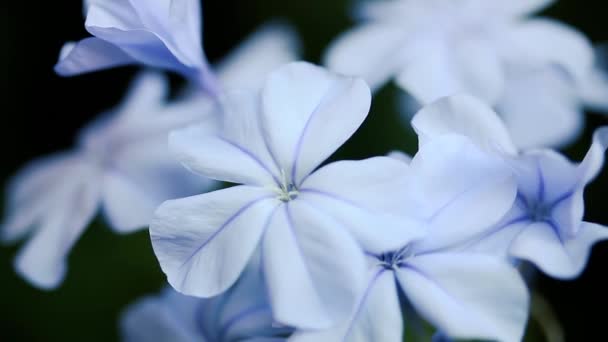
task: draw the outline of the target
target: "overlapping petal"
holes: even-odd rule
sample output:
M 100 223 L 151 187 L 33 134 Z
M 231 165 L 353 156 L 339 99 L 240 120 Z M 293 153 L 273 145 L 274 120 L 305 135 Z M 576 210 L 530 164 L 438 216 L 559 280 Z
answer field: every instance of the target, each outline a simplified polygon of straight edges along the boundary
M 182 293 L 202 297 L 214 296 L 224 291 L 235 282 L 251 258 L 266 228 L 271 213 L 278 204 L 272 193 L 262 188 L 243 186 L 238 186 L 192 197 L 169 201 L 160 206 L 150 227 L 152 246 L 162 268 L 172 286 Z
M 264 267 L 271 302 L 275 318 L 280 323 L 306 329 L 318 329 L 327 328 L 348 316 L 364 283 L 365 265 L 363 254 L 354 239 L 336 222 L 301 201 L 293 201 L 277 209 L 270 222 L 263 241 L 262 250 Z
M 421 315 L 451 337 L 462 339 L 472 338 L 505 341 L 521 341 L 528 316 L 528 294 L 525 284 L 515 269 L 507 263 L 491 257 L 474 254 L 454 253 L 438 253 L 417 256 L 396 272 L 399 283 L 409 300 Z

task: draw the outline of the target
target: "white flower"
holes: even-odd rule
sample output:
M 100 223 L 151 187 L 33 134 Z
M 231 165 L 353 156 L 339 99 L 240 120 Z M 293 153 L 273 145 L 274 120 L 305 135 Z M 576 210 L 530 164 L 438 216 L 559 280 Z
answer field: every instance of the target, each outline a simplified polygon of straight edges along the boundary
M 18 272 L 38 287 L 53 288 L 59 285 L 66 272 L 66 258 L 71 248 L 100 208 L 112 228 L 119 232 L 128 232 L 145 227 L 150 222 L 154 209 L 165 200 L 182 196 L 207 189 L 211 183 L 184 172 L 177 161 L 172 158 L 166 142 L 168 132 L 172 129 L 199 121 L 202 117 L 190 103 L 166 104 L 167 82 L 161 75 L 153 73 L 142 73 L 135 81 L 126 100 L 113 111 L 107 113 L 84 130 L 75 149 L 34 161 L 15 177 L 9 187 L 6 219 L 2 227 L 2 238 L 6 241 L 13 241 L 32 233 L 32 236 L 17 256 L 15 263 Z
M 516 270 L 507 262 L 488 255 L 455 250 L 450 247 L 457 245 L 494 225 L 510 208 L 516 193 L 516 184 L 506 163 L 499 158 L 485 153 L 463 136 L 445 135 L 423 146 L 410 163 L 407 191 L 411 197 L 403 206 L 403 210 L 414 216 L 423 216 L 429 234 L 398 248 L 380 253 L 368 253 L 370 266 L 368 270 L 367 284 L 349 318 L 333 328 L 325 331 L 296 331 L 290 342 L 321 341 L 378 341 L 397 342 L 403 340 L 403 320 L 397 286 L 401 288 L 405 298 L 421 316 L 452 338 L 467 339 L 486 339 L 504 341 L 519 341 L 523 335 L 528 313 L 528 293 L 524 283 Z
M 224 102 L 223 123 L 221 132 L 209 134 L 195 126 L 173 133 L 169 142 L 188 168 L 210 178 L 244 184 L 202 195 L 166 202 L 158 209 L 150 230 L 154 251 L 172 286 L 184 294 L 207 297 L 221 293 L 236 281 L 257 248 L 261 249 L 269 296 L 276 320 L 281 324 L 306 328 L 325 328 L 349 312 L 364 280 L 364 257 L 358 241 L 366 244 L 375 252 L 397 247 L 422 233 L 417 230 L 407 228 L 408 220 L 397 215 L 400 193 L 392 190 L 404 180 L 403 163 L 385 157 L 332 163 L 312 172 L 354 133 L 367 115 L 371 97 L 369 89 L 362 80 L 337 76 L 307 63 L 291 63 L 271 73 L 260 94 L 228 94 Z
M 608 127 L 597 129 L 589 152 L 580 164 L 572 163 L 558 153 L 551 150 L 541 150 L 518 152 L 497 115 L 489 108 L 474 98 L 466 96 L 455 96 L 440 100 L 424 108 L 413 118 L 413 124 L 423 145 L 445 134 L 458 134 L 466 136 L 488 151 L 493 151 L 510 163 L 518 183 L 518 196 L 509 213 L 493 228 L 464 245 L 466 249 L 529 260 L 550 276 L 561 278 L 573 278 L 579 275 L 585 267 L 591 247 L 598 241 L 608 239 L 608 229 L 597 224 L 583 221 L 584 207 L 583 191 L 586 186 L 600 172 L 604 159 L 604 152 L 608 143 Z
M 580 92 L 581 85 L 587 82 L 594 72 L 592 46 L 584 35 L 559 22 L 543 18 L 528 18 L 531 14 L 549 5 L 552 0 L 467 0 L 455 2 L 450 0 L 388 0 L 365 3 L 359 12 L 364 21 L 362 25 L 345 34 L 333 44 L 327 55 L 327 64 L 330 69 L 346 74 L 362 76 L 375 88 L 393 78 L 421 104 L 428 104 L 444 96 L 462 93 L 474 95 L 500 110 L 517 145 L 521 147 L 554 146 L 565 145 L 577 137 L 583 126 L 583 109 L 586 99 Z M 544 129 L 531 132 L 530 127 L 536 127 L 541 122 Z

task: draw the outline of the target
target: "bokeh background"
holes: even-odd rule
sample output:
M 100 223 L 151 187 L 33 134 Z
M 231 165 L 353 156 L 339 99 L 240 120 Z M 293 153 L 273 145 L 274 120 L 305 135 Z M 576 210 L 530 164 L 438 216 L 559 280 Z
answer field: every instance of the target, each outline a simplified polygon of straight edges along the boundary
M 0 108 L 2 112 L 0 134 L 1 161 L 0 180 L 2 185 L 26 162 L 35 157 L 70 147 L 79 128 L 102 111 L 117 104 L 136 68 L 124 68 L 68 79 L 55 76 L 52 69 L 63 42 L 85 37 L 80 0 L 55 1 L 0 1 L 0 41 L 3 47 L 0 54 L 1 77 Z M 118 339 L 118 317 L 125 306 L 140 296 L 158 291 L 165 282 L 152 252 L 147 231 L 125 236 L 114 235 L 98 218 L 86 232 L 71 254 L 69 272 L 62 287 L 56 291 L 46 292 L 35 289 L 16 276 L 12 268 L 12 260 L 18 246 L 0 247 L 0 341 L 114 341 Z M 302 39 L 305 59 L 318 63 L 324 49 L 333 38 L 351 25 L 348 0 L 204 0 L 204 46 L 210 61 L 216 61 L 264 22 L 273 18 L 282 18 L 293 24 Z M 608 307 L 608 243 L 600 243 L 595 248 L 586 272 L 577 281 L 561 282 L 540 276 L 535 285 L 553 307 L 566 332 L 566 341 L 584 341 L 601 336 L 606 332 L 604 309 Z M 399 115 L 397 88 L 386 86 L 374 99 L 372 113 L 360 131 L 336 155 L 340 158 L 361 158 L 384 153 L 397 148 L 414 153 L 416 141 Z M 583 31 L 595 42 L 608 41 L 608 3 L 603 0 L 561 0 L 544 13 L 573 25 Z M 608 169 L 588 190 L 586 196 L 586 219 L 608 225 L 607 195 L 608 187 Z M 576 144 L 566 149 L 568 156 L 578 160 L 583 156 L 590 142 L 593 128 L 608 123 L 607 116 L 589 114 L 587 132 Z

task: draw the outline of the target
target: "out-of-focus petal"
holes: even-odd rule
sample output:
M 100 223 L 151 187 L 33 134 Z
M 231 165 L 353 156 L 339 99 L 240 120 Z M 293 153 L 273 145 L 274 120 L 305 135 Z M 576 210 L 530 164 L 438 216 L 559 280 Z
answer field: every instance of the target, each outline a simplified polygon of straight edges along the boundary
M 122 50 L 114 45 L 98 38 L 93 37 L 84 39 L 79 42 L 69 42 L 64 45 L 61 51 L 59 59 L 54 68 L 56 73 L 62 76 L 71 76 L 94 71 L 131 64 L 136 61 Z

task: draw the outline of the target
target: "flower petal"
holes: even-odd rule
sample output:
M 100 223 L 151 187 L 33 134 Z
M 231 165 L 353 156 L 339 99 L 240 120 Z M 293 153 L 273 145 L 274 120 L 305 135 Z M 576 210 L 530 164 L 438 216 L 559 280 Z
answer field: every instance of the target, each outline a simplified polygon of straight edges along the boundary
M 297 60 L 301 52 L 300 42 L 296 32 L 290 25 L 279 23 L 270 23 L 263 26 L 244 41 L 215 67 L 220 82 L 225 89 L 241 89 L 260 90 L 269 73 L 283 64 Z
M 169 288 L 164 290 L 160 296 L 150 296 L 139 300 L 130 306 L 121 316 L 120 324 L 122 341 L 128 342 L 153 341 L 165 341 L 192 342 L 200 339 L 194 320 L 196 317 L 196 310 L 202 301 L 196 298 L 185 296 L 176 292 Z
M 430 38 L 419 41 L 416 45 L 410 46 L 412 55 L 402 71 L 397 77 L 397 83 L 415 97 L 419 102 L 427 104 L 435 101 L 443 97 L 462 93 L 471 94 L 482 99 L 488 103 L 493 104 L 499 99 L 504 87 L 504 78 L 502 64 L 494 49 L 487 41 L 472 39 L 464 39 L 451 47 L 441 39 Z
M 266 186 L 280 184 L 280 174 L 267 148 L 260 128 L 258 100 L 254 93 L 227 93 L 222 105 L 223 109 L 222 116 L 223 124 L 219 130 L 211 129 L 206 125 L 190 127 L 172 132 L 169 138 L 169 145 L 176 154 L 179 160 L 189 169 L 210 178 L 237 183 L 260 185 Z
M 358 76 L 364 78 L 371 88 L 375 91 L 395 76 L 402 67 L 402 57 L 407 41 L 407 32 L 395 26 L 379 24 L 369 24 L 354 29 L 345 33 L 332 43 L 325 56 L 325 65 L 331 70 L 346 75 Z
M 62 76 L 72 76 L 104 69 L 127 65 L 136 62 L 133 58 L 114 45 L 103 40 L 94 37 L 84 39 L 78 42 L 68 42 L 62 48 L 59 59 L 54 68 L 55 72 Z
M 423 146 L 412 160 L 408 187 L 412 205 L 405 205 L 403 210 L 410 211 L 414 217 L 419 217 L 427 222 L 429 235 L 422 240 L 416 243 L 418 250 L 423 251 L 446 247 L 458 244 L 494 226 L 508 211 L 512 206 L 516 196 L 517 184 L 508 165 L 500 158 L 483 152 L 469 140 L 464 137 L 456 135 L 445 135 Z
M 493 110 L 478 99 L 465 95 L 455 95 L 437 101 L 425 107 L 416 114 L 412 121 L 413 126 L 419 137 L 419 144 L 422 146 L 432 139 L 445 134 L 457 134 L 464 135 L 486 150 L 498 151 L 509 154 L 516 154 L 517 151 L 504 125 L 498 116 Z
M 592 223 L 583 222 L 580 230 L 576 237 L 568 238 L 562 238 L 551 225 L 544 223 L 538 223 L 528 226 L 513 242 L 510 249 L 510 254 L 515 257 L 522 259 L 529 260 L 550 276 L 562 279 L 572 279 L 577 277 L 581 274 L 585 267 L 592 247 L 596 242 L 608 239 L 608 228 Z
M 508 30 L 504 30 L 496 39 L 502 54 L 507 61 L 527 65 L 537 65 L 556 64 L 564 68 L 576 81 L 584 78 L 592 67 L 593 59 L 593 47 L 585 35 L 566 25 L 557 21 L 544 18 L 524 20 Z
M 207 297 L 216 295 L 224 291 L 235 282 L 249 261 L 263 233 L 269 216 L 276 204 L 273 194 L 263 189 L 246 186 L 238 186 L 205 194 L 166 202 L 159 207 L 150 228 L 152 245 L 161 267 L 167 276 L 169 283 L 178 291 L 188 295 Z
M 438 253 L 418 256 L 408 260 L 408 265 L 397 271 L 397 278 L 406 296 L 420 314 L 449 336 L 458 339 L 484 339 L 506 341 L 521 341 L 528 316 L 528 293 L 524 282 L 516 270 L 510 265 L 495 258 L 478 254 L 452 253 Z
M 396 284 L 393 272 L 375 268 L 370 271 L 365 290 L 361 294 L 357 305 L 348 319 L 329 329 L 318 331 L 298 331 L 290 337 L 289 342 L 295 342 L 337 341 L 354 342 L 383 341 L 392 342 L 402 341 L 403 331 L 403 323 Z
M 34 228 L 36 223 L 57 203 L 54 194 L 67 183 L 73 183 L 68 178 L 64 178 L 65 173 L 69 171 L 74 165 L 74 155 L 62 153 L 35 160 L 27 165 L 12 178 L 8 186 L 5 217 L 1 227 L 1 241 L 6 242 L 13 242 L 23 237 Z
M 605 156 L 605 152 L 608 146 L 608 126 L 598 128 L 594 133 L 592 145 L 590 147 L 585 157 L 578 168 L 579 175 L 581 182 L 585 185 L 590 182 L 596 177 L 603 167 Z
M 67 257 L 71 249 L 93 218 L 98 207 L 99 189 L 95 180 L 89 181 L 88 175 L 75 171 L 63 175 L 67 177 L 77 177 L 81 181 L 71 184 L 66 184 L 53 197 L 56 202 L 48 208 L 38 230 L 19 252 L 14 263 L 17 272 L 34 285 L 43 289 L 53 289 L 60 285 L 64 278 L 67 271 Z
M 368 252 L 379 253 L 399 248 L 424 235 L 424 231 L 419 222 L 415 222 L 403 215 L 403 204 L 407 195 L 406 181 L 409 174 L 407 164 L 387 157 L 377 157 L 359 161 L 339 161 L 323 167 L 308 177 L 302 185 L 299 197 L 321 212 L 325 212 L 346 227 Z
M 296 185 L 347 140 L 357 129 L 367 116 L 370 106 L 371 96 L 369 88 L 362 80 L 334 75 L 319 67 L 303 62 L 289 64 L 280 68 L 271 74 L 262 91 L 263 112 L 262 125 L 270 148 L 278 164 L 284 169 L 285 173 Z
M 523 68 L 519 70 L 514 67 L 509 73 L 508 83 L 502 98 L 497 105 L 497 109 L 517 146 L 522 149 L 545 147 L 559 147 L 564 146 L 576 139 L 584 128 L 584 114 L 577 94 L 577 90 L 568 77 L 558 69 L 553 67 L 538 69 Z M 538 127 L 544 127 L 540 131 Z
M 605 43 L 595 47 L 595 64 L 592 70 L 588 74 L 586 78 L 581 81 L 580 88 L 581 95 L 583 98 L 586 106 L 595 111 L 608 112 L 608 44 Z
M 262 251 L 264 268 L 269 291 L 270 300 L 276 320 L 282 324 L 304 329 L 319 329 L 328 328 L 334 323 L 346 318 L 355 304 L 356 299 L 365 282 L 365 263 L 362 251 L 356 243 L 339 224 L 299 201 L 295 200 L 285 205 L 276 212 L 265 234 Z

